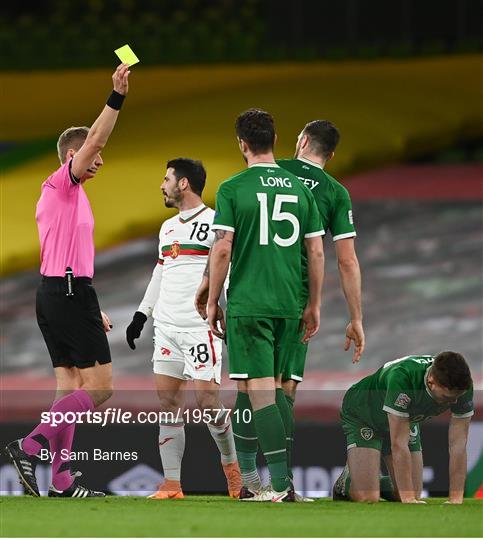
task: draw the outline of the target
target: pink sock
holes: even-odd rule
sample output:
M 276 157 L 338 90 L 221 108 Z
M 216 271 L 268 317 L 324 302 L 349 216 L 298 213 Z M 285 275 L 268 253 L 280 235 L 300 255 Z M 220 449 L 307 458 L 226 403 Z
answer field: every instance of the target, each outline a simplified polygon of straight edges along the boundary
M 30 455 L 35 455 L 52 439 L 64 430 L 67 426 L 71 425 L 75 428 L 74 424 L 70 424 L 65 421 L 63 421 L 54 426 L 49 423 L 41 423 L 26 437 L 22 440 L 22 447 L 25 452 Z M 73 413 L 91 411 L 95 410 L 95 405 L 90 395 L 85 390 L 80 389 L 60 399 L 53 404 L 50 410 L 51 413 L 58 412 L 62 413 L 73 412 Z
M 56 436 L 49 441 L 50 446 L 50 450 L 53 455 L 52 466 L 52 483 L 57 490 L 63 491 L 69 487 L 73 481 L 70 468 L 70 458 L 62 455 L 62 450 L 70 456 L 75 430 L 75 424 L 70 424 Z

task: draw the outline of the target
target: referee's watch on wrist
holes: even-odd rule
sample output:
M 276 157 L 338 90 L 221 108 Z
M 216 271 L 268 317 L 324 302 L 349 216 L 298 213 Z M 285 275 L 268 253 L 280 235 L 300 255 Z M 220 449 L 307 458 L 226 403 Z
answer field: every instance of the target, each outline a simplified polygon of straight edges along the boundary
M 134 351 L 136 348 L 134 341 L 135 339 L 139 338 L 143 329 L 144 325 L 147 320 L 147 316 L 143 313 L 139 311 L 136 311 L 133 317 L 132 321 L 129 325 L 126 330 L 126 339 L 129 346 Z

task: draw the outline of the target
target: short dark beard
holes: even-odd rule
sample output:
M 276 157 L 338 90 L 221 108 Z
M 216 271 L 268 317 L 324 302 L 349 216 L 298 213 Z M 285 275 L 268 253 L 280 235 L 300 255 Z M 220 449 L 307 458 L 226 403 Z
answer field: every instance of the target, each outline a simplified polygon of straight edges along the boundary
M 171 198 L 165 199 L 165 206 L 168 208 L 178 208 L 179 204 L 182 200 L 182 194 L 180 189 L 176 187 L 176 190 Z

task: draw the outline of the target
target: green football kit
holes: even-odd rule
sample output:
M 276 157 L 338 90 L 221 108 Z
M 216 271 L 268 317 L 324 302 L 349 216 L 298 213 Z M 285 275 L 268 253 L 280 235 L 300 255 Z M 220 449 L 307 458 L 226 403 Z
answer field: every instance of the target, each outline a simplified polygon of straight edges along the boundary
M 391 454 L 391 445 L 387 413 L 409 419 L 410 426 L 409 450 L 414 451 L 421 451 L 419 424 L 426 419 L 439 415 L 450 409 L 454 417 L 463 418 L 473 416 L 473 389 L 468 390 L 453 404 L 439 404 L 433 398 L 427 384 L 427 378 L 435 357 L 428 355 L 420 356 L 408 356 L 388 362 L 373 374 L 364 378 L 349 388 L 344 397 L 341 412 L 342 426 L 347 439 L 347 448 L 357 447 L 374 448 L 385 454 Z
M 335 241 L 356 236 L 353 220 L 351 199 L 347 189 L 334 178 L 324 171 L 320 165 L 304 158 L 277 160 L 277 164 L 294 174 L 312 191 L 322 220 L 322 225 L 325 231 L 330 230 L 333 240 Z M 283 381 L 291 379 L 299 382 L 303 380 L 308 344 L 302 344 L 299 339 L 294 345 L 288 357 L 282 376 Z M 303 292 L 301 296 L 302 309 L 305 308 L 308 296 L 308 289 L 307 272 L 303 270 Z M 305 270 L 307 264 L 307 259 L 303 251 L 302 265 Z
M 213 229 L 232 231 L 234 235 L 227 302 L 227 339 L 230 377 L 234 379 L 273 377 L 280 374 L 287 355 L 299 337 L 299 328 L 302 311 L 300 300 L 304 286 L 302 278 L 304 270 L 300 256 L 305 238 L 322 236 L 324 231 L 313 195 L 295 176 L 273 163 L 257 163 L 225 181 L 220 185 L 216 198 L 216 210 Z

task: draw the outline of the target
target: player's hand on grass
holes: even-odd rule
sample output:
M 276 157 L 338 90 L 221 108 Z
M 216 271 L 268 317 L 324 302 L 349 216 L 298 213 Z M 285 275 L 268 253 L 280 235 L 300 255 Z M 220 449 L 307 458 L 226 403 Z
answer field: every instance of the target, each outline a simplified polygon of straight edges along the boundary
M 136 311 L 133 317 L 132 321 L 129 325 L 126 330 L 126 339 L 129 346 L 134 351 L 136 348 L 134 340 L 140 337 L 142 331 L 145 323 L 148 317 L 142 312 Z
M 354 350 L 352 359 L 352 363 L 356 363 L 359 362 L 365 347 L 365 337 L 363 327 L 361 321 L 351 321 L 346 328 L 346 336 L 344 350 L 347 351 L 349 350 L 351 345 L 351 341 L 355 342 L 354 343 Z
M 303 344 L 306 343 L 318 332 L 320 324 L 320 306 L 313 306 L 309 304 L 305 309 L 302 316 L 302 326 L 304 330 L 304 334 L 301 340 Z
M 222 308 L 217 304 L 207 304 L 207 319 L 211 330 L 213 334 L 221 339 L 224 339 L 225 333 L 225 323 L 224 314 Z
M 195 296 L 195 307 L 197 311 L 204 321 L 207 319 L 207 304 L 209 292 L 209 279 L 204 275 L 202 281 L 199 286 Z
M 127 95 L 129 87 L 128 82 L 128 78 L 130 73 L 128 64 L 120 64 L 112 76 L 113 85 L 113 89 L 117 92 L 122 95 Z
M 112 328 L 113 327 L 109 318 L 105 313 L 101 311 L 101 315 L 103 326 L 105 333 L 108 333 Z

